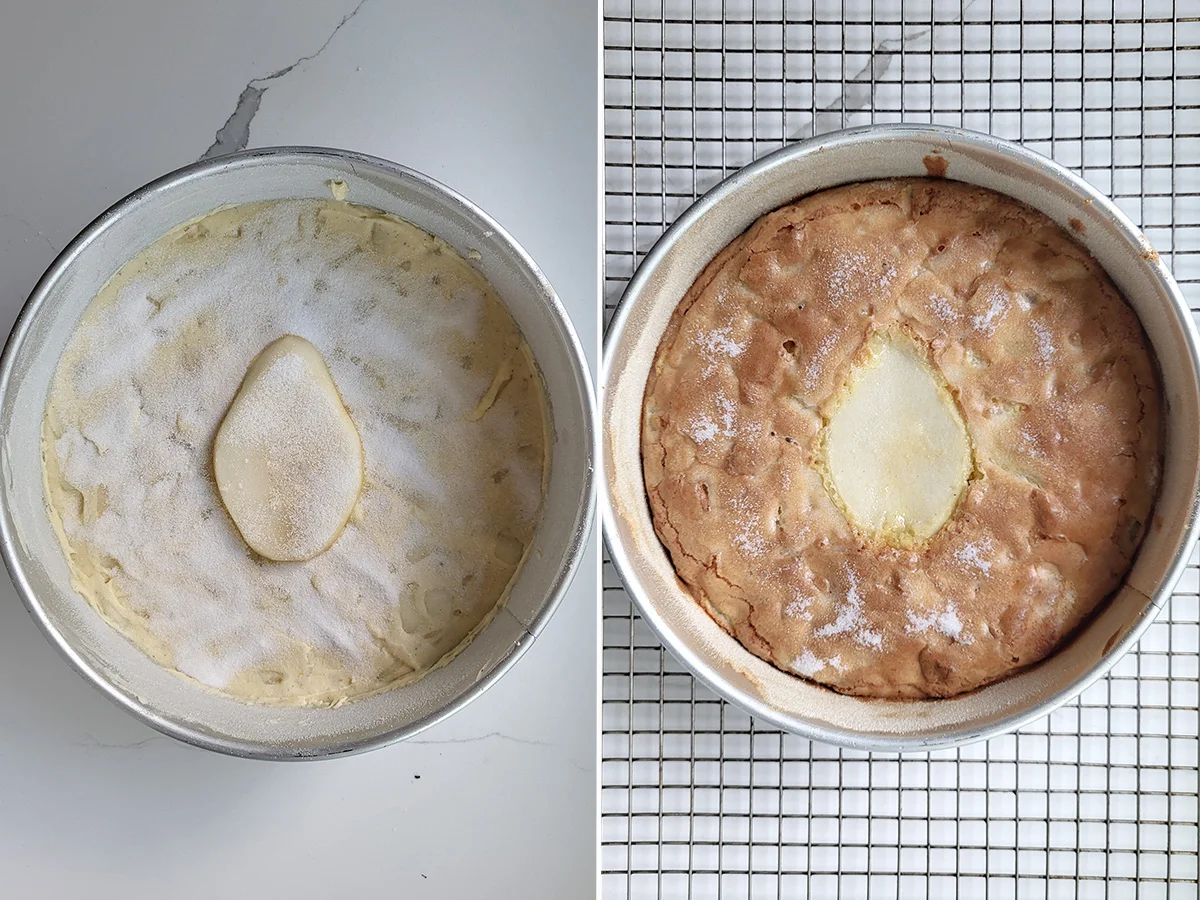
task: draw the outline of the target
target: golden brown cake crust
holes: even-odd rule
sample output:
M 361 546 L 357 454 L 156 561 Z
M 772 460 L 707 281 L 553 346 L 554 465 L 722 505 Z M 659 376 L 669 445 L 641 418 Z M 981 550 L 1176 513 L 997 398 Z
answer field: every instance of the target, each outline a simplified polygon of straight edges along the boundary
M 645 479 L 655 527 L 685 585 L 714 618 L 751 651 L 779 667 L 845 693 L 888 698 L 948 697 L 978 687 L 1046 657 L 1118 586 L 1136 551 L 1157 490 L 1160 467 L 1159 391 L 1155 370 L 1139 322 L 1095 260 L 1047 217 L 1009 197 L 941 178 L 857 183 L 820 192 L 764 216 L 713 260 L 680 303 L 662 339 L 646 389 L 642 441 Z M 823 417 L 869 336 L 900 328 L 923 344 L 954 395 L 973 443 L 975 470 L 950 520 L 932 539 L 912 550 L 893 548 L 857 533 L 828 494 L 817 460 Z

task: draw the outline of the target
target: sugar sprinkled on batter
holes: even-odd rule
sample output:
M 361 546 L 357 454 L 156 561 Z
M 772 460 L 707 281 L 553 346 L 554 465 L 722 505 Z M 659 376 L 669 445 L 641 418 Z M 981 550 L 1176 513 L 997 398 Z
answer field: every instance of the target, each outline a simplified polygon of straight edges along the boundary
M 355 696 L 428 669 L 491 612 L 520 563 L 540 513 L 545 458 L 542 389 L 512 319 L 484 281 L 451 248 L 404 223 L 349 205 L 314 201 L 284 201 L 225 210 L 170 234 L 128 263 L 85 312 L 59 364 L 44 420 L 46 485 L 78 588 L 119 628 L 159 661 L 209 686 L 250 699 L 328 703 Z M 302 336 L 320 351 L 361 435 L 366 464 L 364 489 L 349 523 L 333 547 L 304 563 L 272 563 L 250 552 L 225 512 L 210 473 L 213 437 L 251 361 L 265 345 L 285 334 Z M 515 373 L 478 422 L 471 416 L 503 365 Z

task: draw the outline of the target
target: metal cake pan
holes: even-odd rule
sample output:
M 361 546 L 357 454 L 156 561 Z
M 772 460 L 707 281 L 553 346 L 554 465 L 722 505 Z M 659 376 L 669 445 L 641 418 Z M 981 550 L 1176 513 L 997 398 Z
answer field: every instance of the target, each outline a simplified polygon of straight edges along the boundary
M 379 158 L 323 148 L 282 147 L 242 152 L 182 168 L 130 194 L 84 229 L 45 272 L 19 315 L 0 362 L 0 549 L 21 598 L 48 639 L 85 678 L 124 709 L 166 734 L 199 746 L 239 756 L 278 759 L 323 757 L 360 751 L 413 735 L 465 705 L 493 684 L 533 642 L 564 594 L 582 554 L 592 521 L 595 413 L 585 356 L 568 318 L 551 285 L 523 249 L 488 215 L 461 195 L 422 174 Z M 543 516 L 531 551 L 502 609 L 462 652 L 415 683 L 326 710 L 249 705 L 205 689 L 162 668 L 111 627 L 71 588 L 66 562 L 46 515 L 41 468 L 40 426 L 51 378 L 70 333 L 92 298 L 121 265 L 170 229 L 222 206 L 288 198 L 329 198 L 331 181 L 344 182 L 351 202 L 389 212 L 448 242 L 491 283 L 515 319 L 538 364 L 546 388 L 551 421 L 550 476 Z
M 1099 678 L 1139 639 L 1170 595 L 1196 539 L 1200 469 L 1200 356 L 1195 323 L 1174 279 L 1144 236 L 1109 199 L 1050 159 L 993 136 L 939 125 L 873 125 L 821 135 L 772 153 L 720 183 L 689 208 L 652 248 L 626 289 L 606 336 L 600 391 L 602 506 L 605 536 L 612 560 L 641 613 L 663 642 L 707 687 L 761 720 L 798 735 L 858 749 L 896 751 L 950 748 L 1012 730 L 1066 703 Z M 702 610 L 680 582 L 654 531 L 643 483 L 640 447 L 641 409 L 646 382 L 660 339 L 677 303 L 714 256 L 762 215 L 800 197 L 828 187 L 864 180 L 934 174 L 982 186 L 1026 202 L 1072 232 L 1103 266 L 1138 315 L 1158 358 L 1163 384 L 1166 439 L 1162 486 L 1148 534 L 1123 585 L 1068 644 L 1041 663 L 1004 680 L 958 698 L 918 701 L 883 701 L 845 696 L 785 673 L 746 650 Z

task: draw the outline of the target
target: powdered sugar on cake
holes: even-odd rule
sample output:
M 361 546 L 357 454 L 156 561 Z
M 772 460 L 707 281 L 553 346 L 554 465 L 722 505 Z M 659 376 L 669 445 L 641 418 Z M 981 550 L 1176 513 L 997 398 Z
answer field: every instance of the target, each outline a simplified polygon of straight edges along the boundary
M 986 336 L 991 336 L 1009 308 L 1010 302 L 1007 294 L 993 286 L 986 297 L 987 304 L 983 313 L 971 317 L 971 325 Z
M 720 365 L 738 357 L 745 351 L 745 345 L 734 340 L 732 336 L 732 324 L 710 330 L 697 338 L 701 356 L 705 361 L 704 371 L 706 376 L 710 376 L 715 373 Z
M 1048 364 L 1052 362 L 1055 356 L 1055 348 L 1050 330 L 1045 324 L 1035 319 L 1031 319 L 1029 324 L 1035 338 L 1036 357 L 1044 364 Z
M 761 531 L 759 514 L 747 496 L 738 494 L 729 500 L 728 507 L 735 524 L 733 543 L 742 553 L 751 558 L 761 556 L 767 548 L 767 542 Z
M 837 614 L 835 620 L 815 630 L 814 634 L 819 637 L 829 637 L 846 635 L 862 646 L 880 650 L 883 643 L 883 634 L 868 627 L 858 577 L 848 565 L 843 567 L 842 574 L 846 584 L 844 601 L 838 604 L 836 608 Z
M 953 553 L 955 559 L 961 563 L 985 575 L 989 573 L 993 564 L 988 557 L 992 549 L 990 540 L 985 537 L 976 542 L 968 542 L 955 549 Z
M 716 420 L 706 415 L 702 415 L 690 422 L 688 428 L 688 433 L 696 443 L 702 445 L 710 443 L 718 436 L 729 438 L 735 436 L 736 407 L 731 399 L 723 393 L 719 392 L 716 396 L 717 415 Z
M 937 294 L 933 294 L 929 299 L 930 307 L 940 320 L 948 324 L 956 322 L 961 318 L 960 313 L 954 309 L 947 298 Z
M 824 658 L 817 657 L 812 651 L 806 649 L 792 662 L 792 669 L 799 675 L 810 678 L 816 675 L 826 668 L 831 668 L 840 673 L 846 670 L 842 663 L 840 655 Z
M 953 602 L 948 602 L 944 609 L 926 614 L 919 613 L 911 609 L 907 611 L 908 625 L 906 629 L 907 633 L 919 633 L 931 631 L 935 631 L 961 643 L 968 644 L 974 642 L 970 634 L 965 632 L 957 607 Z
M 829 354 L 839 341 L 840 335 L 834 331 L 824 336 L 818 345 L 806 361 L 804 371 L 804 384 L 807 389 L 811 390 L 815 388 L 822 374 L 825 361 Z

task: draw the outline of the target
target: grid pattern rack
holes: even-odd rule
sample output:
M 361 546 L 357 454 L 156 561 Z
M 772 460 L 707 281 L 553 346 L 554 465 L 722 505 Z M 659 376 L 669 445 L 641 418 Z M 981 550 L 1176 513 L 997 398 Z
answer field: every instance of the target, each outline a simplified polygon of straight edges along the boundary
M 1195 551 L 1174 597 L 1134 651 L 1078 700 L 1016 733 L 957 750 L 903 755 L 844 751 L 767 728 L 708 692 L 665 650 L 633 609 L 609 563 L 604 569 L 601 865 L 603 898 L 941 898 L 1197 898 L 1197 774 L 1200 655 L 1200 555 Z M 789 141 L 851 125 L 891 121 L 932 121 L 994 133 L 1053 157 L 1109 195 L 1146 233 L 1177 276 L 1193 310 L 1200 311 L 1200 0 L 603 0 L 606 313 L 610 314 L 640 259 L 679 213 L 726 175 Z

